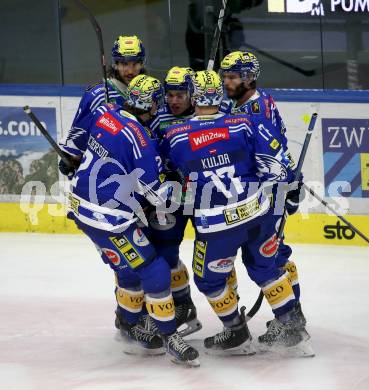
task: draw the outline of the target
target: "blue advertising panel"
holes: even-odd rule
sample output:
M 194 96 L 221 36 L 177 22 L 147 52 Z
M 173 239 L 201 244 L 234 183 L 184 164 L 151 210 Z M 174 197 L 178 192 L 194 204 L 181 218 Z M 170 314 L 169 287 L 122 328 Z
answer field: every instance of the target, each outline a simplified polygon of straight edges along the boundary
M 48 143 L 45 138 L 26 114 L 21 107 L 10 107 L 0 106 L 0 195 L 17 195 L 21 194 L 22 188 L 27 181 L 40 181 L 45 184 L 47 191 L 58 179 L 57 160 L 57 156 Z M 32 107 L 32 110 L 55 140 L 57 139 L 56 122 L 56 108 Z
M 342 196 L 350 197 L 369 198 L 369 119 L 352 119 L 330 118 L 328 119 L 322 119 L 322 133 L 324 160 L 324 176 L 326 196 L 332 196 L 328 192 L 329 186 L 336 181 L 345 181 L 349 183 L 352 188 L 348 191 L 342 192 Z

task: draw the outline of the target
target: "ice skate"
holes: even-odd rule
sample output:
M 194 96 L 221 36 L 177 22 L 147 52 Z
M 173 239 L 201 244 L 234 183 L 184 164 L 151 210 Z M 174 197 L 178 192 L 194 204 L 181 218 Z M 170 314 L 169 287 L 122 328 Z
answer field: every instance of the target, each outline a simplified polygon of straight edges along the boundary
M 178 332 L 182 338 L 189 335 L 200 330 L 202 326 L 201 322 L 197 319 L 197 310 L 190 298 L 189 302 L 178 304 L 175 308 L 175 312 L 176 324 Z
M 200 365 L 199 358 L 198 360 L 199 355 L 198 351 L 185 342 L 177 331 L 170 335 L 163 335 L 165 346 L 170 359 L 173 363 L 187 365 L 193 367 L 197 367 Z
M 266 333 L 258 337 L 258 344 L 260 351 L 264 352 L 268 351 L 277 353 L 285 356 L 306 357 L 313 357 L 315 354 L 310 341 L 310 336 L 303 325 L 304 321 L 300 318 L 301 321 L 293 321 L 294 314 L 287 323 L 282 323 L 280 320 L 276 319 L 269 321 L 268 328 Z
M 228 356 L 233 355 L 250 355 L 255 354 L 255 349 L 252 344 L 252 338 L 246 323 L 244 311 L 245 311 L 245 307 L 241 307 L 241 323 L 231 328 L 225 328 L 219 333 L 211 337 L 209 337 L 204 340 L 204 344 L 207 354 Z
M 124 341 L 123 351 L 128 354 L 141 355 L 160 355 L 165 354 L 165 351 L 162 339 L 159 335 L 149 330 L 147 330 L 139 324 L 131 325 L 124 321 L 120 315 L 116 313 L 115 325 L 119 331 L 119 339 Z

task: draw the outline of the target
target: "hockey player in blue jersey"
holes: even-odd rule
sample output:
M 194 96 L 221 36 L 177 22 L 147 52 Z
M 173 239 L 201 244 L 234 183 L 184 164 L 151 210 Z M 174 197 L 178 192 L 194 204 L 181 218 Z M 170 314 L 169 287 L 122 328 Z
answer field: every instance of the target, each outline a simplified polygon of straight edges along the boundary
M 190 68 L 174 66 L 170 69 L 167 74 L 164 81 L 165 97 L 165 105 L 160 109 L 150 125 L 151 130 L 159 140 L 162 139 L 162 136 L 166 128 L 172 125 L 181 123 L 194 116 L 194 108 L 191 101 L 192 78 L 195 72 Z
M 246 113 L 252 116 L 254 120 L 260 122 L 259 125 L 264 137 L 269 140 L 272 148 L 277 149 L 282 148 L 287 154 L 292 159 L 288 152 L 285 126 L 274 101 L 271 95 L 262 89 L 256 88 L 256 82 L 260 73 L 260 65 L 258 60 L 254 54 L 247 52 L 236 51 L 227 55 L 221 62 L 220 73 L 225 91 L 231 100 L 223 100 L 221 107 L 221 111 L 234 115 Z M 291 247 L 285 244 L 282 239 L 278 252 L 277 264 L 289 272 L 296 299 L 299 301 L 300 297 L 300 288 L 296 264 L 289 259 L 292 253 Z M 287 211 L 291 215 L 297 211 L 299 202 L 300 190 L 290 191 L 286 200 Z M 301 310 L 301 320 L 306 323 Z M 269 322 L 269 325 L 274 325 Z
M 81 163 L 71 183 L 72 189 L 69 198 L 70 211 L 77 226 L 91 239 L 98 249 L 103 260 L 115 271 L 117 284 L 116 297 L 118 303 L 117 318 L 122 335 L 129 341 L 127 352 L 136 352 L 137 348 L 154 354 L 163 353 L 163 341 L 167 351 L 177 362 L 198 366 L 198 352 L 184 341 L 176 330 L 176 325 L 173 299 L 170 288 L 170 268 L 165 259 L 157 254 L 153 246 L 138 225 L 138 216 L 144 220 L 143 209 L 150 202 L 156 205 L 166 200 L 158 191 L 160 185 L 161 159 L 157 152 L 157 147 L 144 128 L 131 113 L 144 115 L 160 103 L 163 93 L 159 80 L 145 75 L 138 75 L 129 85 L 127 106 L 131 108 L 130 113 L 113 104 L 103 105 L 81 121 L 79 133 L 67 138 L 62 145 L 65 152 L 73 156 L 82 156 Z M 146 330 L 138 324 L 145 298 L 148 312 L 155 322 L 162 337 Z
M 224 325 L 223 331 L 205 339 L 204 344 L 208 352 L 219 354 L 252 354 L 254 350 L 244 314 L 244 307 L 239 314 L 236 293 L 227 280 L 232 269 L 238 248 L 242 248 L 242 260 L 251 279 L 261 287 L 276 317 L 275 324 L 279 325 L 273 337 L 259 341 L 263 348 L 281 345 L 286 348 L 297 347 L 306 355 L 312 353 L 308 340 L 309 336 L 299 320 L 294 293 L 286 271 L 277 266 L 276 261 L 275 211 L 263 190 L 263 183 L 270 181 L 292 182 L 294 178 L 290 160 L 283 151 L 274 149 L 259 132 L 248 115 L 230 116 L 218 112 L 223 93 L 219 76 L 213 71 L 196 72 L 194 98 L 196 116 L 180 126 L 176 125 L 167 129 L 163 146 L 174 168 L 178 170 L 184 180 L 188 180 L 195 192 L 194 209 L 194 220 L 196 231 L 193 260 L 194 280 L 200 291 L 204 293 L 213 309 Z
M 188 269 L 185 264 L 181 260 L 179 256 L 179 248 L 184 236 L 185 229 L 189 219 L 189 215 L 184 215 L 182 207 L 179 207 L 174 213 L 165 213 L 165 225 L 161 220 L 160 222 L 154 206 L 149 213 L 150 235 L 150 239 L 154 245 L 158 253 L 166 259 L 171 267 L 172 286 L 172 292 L 175 304 L 175 310 L 177 325 L 182 336 L 186 336 L 201 329 L 201 323 L 197 318 L 197 310 L 191 298 Z M 194 113 L 194 109 L 191 102 L 192 80 L 193 71 L 191 68 L 177 67 L 177 66 L 170 69 L 167 74 L 164 82 L 165 96 L 165 103 L 164 107 L 160 108 L 150 126 L 151 132 L 157 137 L 159 142 L 161 142 L 165 129 L 174 124 L 179 124 L 192 117 Z M 170 172 L 166 171 L 167 178 L 178 181 L 178 175 L 174 172 Z M 181 199 L 176 200 L 181 204 Z
M 127 88 L 130 81 L 138 75 L 144 72 L 145 56 L 145 49 L 140 39 L 136 36 L 119 36 L 114 43 L 112 50 L 112 65 L 109 71 L 108 83 L 109 101 L 117 104 L 123 107 L 127 97 Z M 91 85 L 87 88 L 82 97 L 71 127 L 70 134 L 78 133 L 84 118 L 94 111 L 105 102 L 105 87 L 103 82 Z M 69 175 L 70 171 L 66 165 L 61 161 L 60 168 L 63 174 Z

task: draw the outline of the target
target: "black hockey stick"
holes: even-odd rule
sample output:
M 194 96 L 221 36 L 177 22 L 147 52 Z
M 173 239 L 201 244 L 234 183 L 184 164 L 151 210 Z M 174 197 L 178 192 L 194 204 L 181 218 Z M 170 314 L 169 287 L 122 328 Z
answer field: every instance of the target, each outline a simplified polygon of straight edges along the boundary
M 105 89 L 105 99 L 106 103 L 109 103 L 109 94 L 107 76 L 107 70 L 105 58 L 103 40 L 101 27 L 92 13 L 86 5 L 80 0 L 74 0 L 78 7 L 87 14 L 90 21 L 96 33 L 99 45 L 100 53 L 100 58 L 101 64 L 104 83 Z
M 345 218 L 337 213 L 329 204 L 325 201 L 315 192 L 310 188 L 304 184 L 303 185 L 307 191 L 319 201 L 323 205 L 329 210 L 352 230 L 368 243 L 369 243 L 369 238 L 364 235 L 366 234 L 363 233 Z
M 215 29 L 214 34 L 212 45 L 209 57 L 207 68 L 207 70 L 213 70 L 215 60 L 218 48 L 223 22 L 226 8 L 227 4 L 227 0 L 222 0 L 222 8 L 221 8 L 219 13 L 217 25 Z
M 298 182 L 301 174 L 302 167 L 310 141 L 312 133 L 314 129 L 317 117 L 317 113 L 313 113 L 311 117 L 308 129 L 300 155 L 297 167 L 295 173 L 295 181 Z M 246 317 L 246 321 L 249 321 L 257 313 L 261 306 L 263 299 L 264 295 L 261 289 L 259 295 L 253 306 L 247 314 Z M 277 236 L 277 246 L 279 247 L 280 242 L 282 238 L 284 229 L 288 215 L 287 210 L 285 205 L 284 210 L 281 222 L 278 229 Z
M 291 63 L 277 57 L 267 52 L 247 43 L 245 45 L 253 50 L 270 59 L 301 74 L 305 76 L 309 77 L 313 76 L 317 74 L 317 70 L 306 70 Z
M 35 124 L 37 127 L 45 137 L 55 151 L 60 157 L 63 161 L 68 167 L 74 167 L 73 162 L 70 161 L 66 155 L 59 146 L 50 135 L 48 132 L 39 120 L 31 110 L 32 109 L 28 106 L 24 106 L 26 107 L 23 107 L 24 112 L 28 115 Z

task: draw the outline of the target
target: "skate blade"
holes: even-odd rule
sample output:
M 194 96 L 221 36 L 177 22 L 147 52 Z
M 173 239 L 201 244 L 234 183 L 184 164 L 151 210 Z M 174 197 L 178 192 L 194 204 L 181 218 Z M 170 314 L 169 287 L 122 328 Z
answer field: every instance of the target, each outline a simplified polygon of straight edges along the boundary
M 239 346 L 237 347 L 224 350 L 212 349 L 205 349 L 205 353 L 208 355 L 217 356 L 250 356 L 256 354 L 257 351 L 251 341 L 252 340 L 247 340 Z
M 198 367 L 200 366 L 200 362 L 198 358 L 195 359 L 190 361 L 182 361 L 176 358 L 171 355 L 170 356 L 170 361 L 175 364 L 183 366 L 192 367 Z
M 202 329 L 202 324 L 198 319 L 194 319 L 184 324 L 180 327 L 178 328 L 182 330 L 177 330 L 181 337 L 185 337 Z

